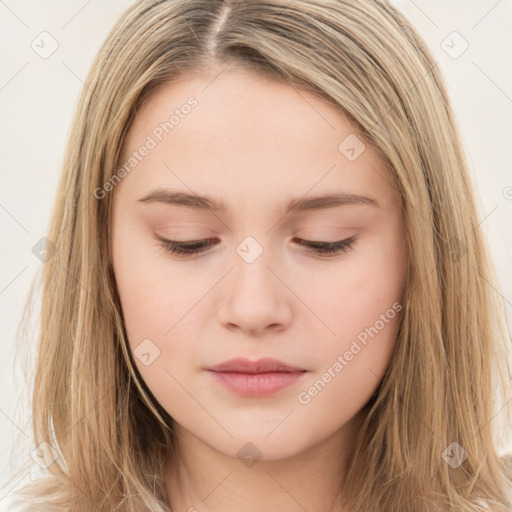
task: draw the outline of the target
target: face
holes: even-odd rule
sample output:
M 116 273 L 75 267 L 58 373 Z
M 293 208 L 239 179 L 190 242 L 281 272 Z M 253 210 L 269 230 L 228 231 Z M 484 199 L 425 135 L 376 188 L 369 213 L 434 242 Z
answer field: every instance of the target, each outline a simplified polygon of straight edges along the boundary
M 118 173 L 121 182 L 107 184 L 99 194 L 114 194 L 112 234 L 113 265 L 129 341 L 138 371 L 157 400 L 175 420 L 177 431 L 191 435 L 219 452 L 236 457 L 240 450 L 257 450 L 262 460 L 274 460 L 301 453 L 329 438 L 340 437 L 374 393 L 389 364 L 396 338 L 407 265 L 405 234 L 400 199 L 382 162 L 344 117 L 330 105 L 307 92 L 240 70 L 225 71 L 218 76 L 187 76 L 154 92 L 142 105 L 126 137 Z

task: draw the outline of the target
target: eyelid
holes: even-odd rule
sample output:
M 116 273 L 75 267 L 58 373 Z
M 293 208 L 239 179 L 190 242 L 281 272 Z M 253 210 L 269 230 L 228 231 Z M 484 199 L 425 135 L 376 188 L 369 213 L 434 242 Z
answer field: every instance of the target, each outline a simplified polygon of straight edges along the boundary
M 332 242 L 306 240 L 295 237 L 293 240 L 299 242 L 299 245 L 305 246 L 310 249 L 312 253 L 325 257 L 331 257 L 340 255 L 350 250 L 357 239 L 355 236 Z M 211 242 L 216 238 L 197 239 L 184 241 L 170 240 L 157 236 L 165 250 L 177 256 L 185 257 L 189 255 L 202 255 L 208 247 L 213 245 Z
M 344 239 L 332 242 L 306 240 L 298 238 L 294 238 L 294 240 L 298 240 L 303 243 L 300 244 L 312 249 L 313 252 L 323 257 L 333 257 L 338 256 L 352 249 L 357 239 L 355 235 Z M 315 247 L 324 248 L 316 250 Z

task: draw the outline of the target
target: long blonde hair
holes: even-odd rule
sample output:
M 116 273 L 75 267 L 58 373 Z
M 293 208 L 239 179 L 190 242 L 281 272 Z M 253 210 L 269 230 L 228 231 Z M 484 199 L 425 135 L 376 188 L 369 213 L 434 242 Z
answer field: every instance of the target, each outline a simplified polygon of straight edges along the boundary
M 41 319 L 31 405 L 35 447 L 48 442 L 58 455 L 41 478 L 27 483 L 14 495 L 38 510 L 161 512 L 170 510 L 161 474 L 166 456 L 179 460 L 170 417 L 154 398 L 136 370 L 128 343 L 112 268 L 110 241 L 111 193 L 99 200 L 93 192 L 111 179 L 117 169 L 123 140 L 142 101 L 158 87 L 188 73 L 202 73 L 213 66 L 240 66 L 318 95 L 340 111 L 386 162 L 403 202 L 410 260 L 401 322 L 393 357 L 383 381 L 367 406 L 346 481 L 339 484 L 353 512 L 467 511 L 488 510 L 502 511 L 512 506 L 512 466 L 509 456 L 499 455 L 500 434 L 511 424 L 508 408 L 498 411 L 512 397 L 507 346 L 510 337 L 502 304 L 496 292 L 499 287 L 482 233 L 461 139 L 440 72 L 425 44 L 404 17 L 385 0 L 141 0 L 130 6 L 113 28 L 99 52 L 83 88 L 68 144 L 47 239 L 56 246 L 41 269 Z M 448 463 L 454 451 L 467 457 L 459 467 Z

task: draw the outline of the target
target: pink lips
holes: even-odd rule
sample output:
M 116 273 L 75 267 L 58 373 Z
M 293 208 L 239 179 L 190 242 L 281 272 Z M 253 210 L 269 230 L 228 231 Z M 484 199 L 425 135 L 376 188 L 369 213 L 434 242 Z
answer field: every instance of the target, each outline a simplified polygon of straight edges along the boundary
M 278 360 L 270 358 L 264 358 L 256 361 L 252 361 L 242 358 L 232 359 L 208 369 L 216 380 L 230 390 L 241 396 L 254 397 L 261 397 L 270 395 L 298 381 L 308 370 L 288 365 Z

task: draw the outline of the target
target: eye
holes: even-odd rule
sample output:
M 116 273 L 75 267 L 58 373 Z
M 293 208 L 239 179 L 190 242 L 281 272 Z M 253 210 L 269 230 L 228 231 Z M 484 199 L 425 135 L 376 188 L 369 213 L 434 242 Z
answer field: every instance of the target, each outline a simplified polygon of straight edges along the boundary
M 195 240 L 184 242 L 179 242 L 174 240 L 170 240 L 158 237 L 161 243 L 165 250 L 171 253 L 179 255 L 189 255 L 201 253 L 207 248 L 212 245 L 211 241 L 215 241 L 215 239 L 211 238 L 200 240 Z
M 199 254 L 203 252 L 212 245 L 215 239 L 213 238 L 183 242 L 179 242 L 174 240 L 170 240 L 158 237 L 165 250 L 174 254 L 184 256 L 188 255 Z M 352 248 L 356 239 L 354 236 L 344 240 L 333 242 L 311 241 L 294 238 L 299 244 L 305 246 L 313 252 L 323 255 L 329 255 L 342 253 L 346 252 Z
M 294 240 L 298 241 L 299 245 L 305 245 L 308 249 L 312 249 L 313 251 L 322 255 L 330 255 L 342 253 L 346 252 L 352 248 L 356 238 L 355 236 L 343 240 L 334 242 L 312 241 L 303 240 L 295 238 Z

